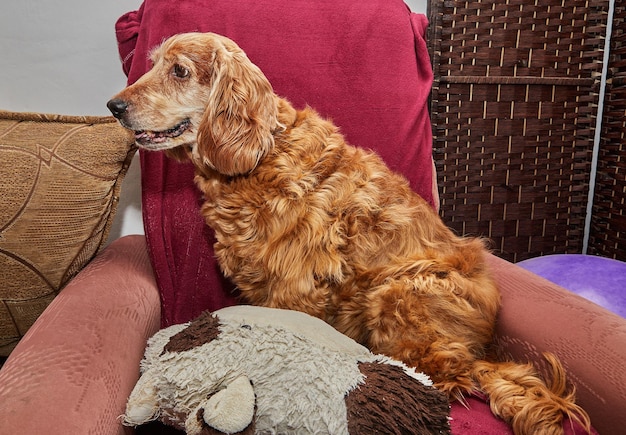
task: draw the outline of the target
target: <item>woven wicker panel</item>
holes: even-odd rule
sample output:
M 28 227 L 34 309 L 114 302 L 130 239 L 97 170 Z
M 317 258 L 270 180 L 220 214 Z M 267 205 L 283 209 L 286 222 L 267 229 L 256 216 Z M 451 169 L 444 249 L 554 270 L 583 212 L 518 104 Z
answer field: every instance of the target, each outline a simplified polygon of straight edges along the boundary
M 435 156 L 441 189 L 441 207 L 443 220 L 460 234 L 484 236 L 492 239 L 494 252 L 507 260 L 516 261 L 548 253 L 581 252 L 582 248 L 585 216 L 602 57 L 607 1 L 475 1 L 433 1 L 429 4 L 431 25 L 429 38 L 435 78 L 431 106 L 435 144 Z
M 589 252 L 626 261 L 626 94 L 626 0 L 617 0 L 613 26 L 606 93 L 604 104 L 604 111 L 602 131 L 598 161 Z

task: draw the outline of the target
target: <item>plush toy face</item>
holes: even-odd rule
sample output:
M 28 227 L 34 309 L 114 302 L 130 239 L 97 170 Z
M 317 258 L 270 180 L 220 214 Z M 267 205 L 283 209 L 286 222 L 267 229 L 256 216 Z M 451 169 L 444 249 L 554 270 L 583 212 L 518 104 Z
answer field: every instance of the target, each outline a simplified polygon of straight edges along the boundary
M 434 388 L 428 377 L 387 358 L 375 355 L 320 320 L 299 312 L 247 306 L 237 306 L 202 315 L 192 323 L 165 328 L 150 339 L 142 365 L 142 375 L 129 399 L 124 422 L 129 425 L 137 425 L 156 419 L 185 430 L 189 434 L 212 433 L 316 433 L 345 434 L 370 433 L 381 430 L 385 433 L 447 433 L 449 408 L 446 397 Z

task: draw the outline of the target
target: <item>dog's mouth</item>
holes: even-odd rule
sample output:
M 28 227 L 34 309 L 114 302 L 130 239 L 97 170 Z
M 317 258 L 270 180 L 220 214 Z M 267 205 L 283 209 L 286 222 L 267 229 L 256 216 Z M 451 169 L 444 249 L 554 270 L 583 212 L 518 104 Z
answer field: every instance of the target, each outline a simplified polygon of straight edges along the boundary
M 186 119 L 168 130 L 158 131 L 138 130 L 134 132 L 136 142 L 140 145 L 158 144 L 164 142 L 169 139 L 175 138 L 182 135 L 187 130 L 190 128 L 191 124 L 190 119 Z

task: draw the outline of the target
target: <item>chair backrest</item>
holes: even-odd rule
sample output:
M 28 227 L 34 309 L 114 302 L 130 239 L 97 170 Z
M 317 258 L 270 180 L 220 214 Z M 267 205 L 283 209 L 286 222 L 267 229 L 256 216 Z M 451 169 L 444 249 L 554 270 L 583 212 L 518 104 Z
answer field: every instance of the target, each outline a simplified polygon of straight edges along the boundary
M 424 36 L 427 25 L 425 16 L 413 14 L 401 0 L 337 0 L 241 1 L 223 0 L 174 2 L 167 0 L 146 0 L 139 10 L 122 16 L 116 26 L 121 57 L 131 84 L 149 69 L 148 52 L 170 35 L 189 31 L 214 32 L 232 38 L 264 72 L 278 94 L 287 98 L 297 107 L 311 106 L 338 125 L 351 144 L 375 150 L 395 170 L 404 174 L 418 193 L 434 205 L 432 186 L 432 135 L 427 103 L 432 81 L 432 72 Z M 200 197 L 192 181 L 193 169 L 188 165 L 170 161 L 160 153 L 142 152 L 142 172 L 144 225 L 163 301 L 163 325 L 188 321 L 205 309 L 217 309 L 235 302 L 230 285 L 225 283 L 213 258 L 213 236 L 198 213 Z

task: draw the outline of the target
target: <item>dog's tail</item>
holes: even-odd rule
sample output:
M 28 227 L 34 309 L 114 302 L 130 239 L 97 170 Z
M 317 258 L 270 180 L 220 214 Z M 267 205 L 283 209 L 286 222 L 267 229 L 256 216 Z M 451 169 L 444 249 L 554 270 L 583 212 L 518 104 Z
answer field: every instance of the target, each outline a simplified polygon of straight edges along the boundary
M 552 373 L 552 379 L 546 382 L 543 381 L 532 364 L 522 364 L 511 362 L 500 362 L 476 361 L 473 366 L 473 377 L 479 385 L 481 390 L 488 395 L 492 412 L 508 422 L 516 434 L 536 434 L 551 435 L 563 434 L 563 416 L 568 416 L 571 422 L 576 422 L 590 433 L 590 420 L 588 414 L 574 401 L 575 395 L 575 388 L 568 389 L 566 380 L 565 371 L 558 359 L 552 353 L 545 353 L 544 356 Z

